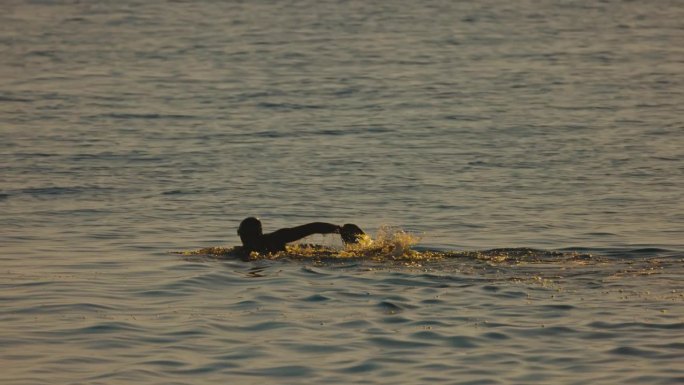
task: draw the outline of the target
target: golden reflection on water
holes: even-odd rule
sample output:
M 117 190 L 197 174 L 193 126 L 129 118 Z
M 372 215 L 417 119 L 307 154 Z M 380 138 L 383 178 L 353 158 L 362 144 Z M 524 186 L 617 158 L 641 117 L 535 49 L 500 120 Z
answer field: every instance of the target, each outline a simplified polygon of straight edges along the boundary
M 312 261 L 323 261 L 362 260 L 376 262 L 396 262 L 408 266 L 420 266 L 425 263 L 442 261 L 448 259 L 457 259 L 478 261 L 490 266 L 553 263 L 581 266 L 599 262 L 601 258 L 583 253 L 568 253 L 527 248 L 507 248 L 478 251 L 455 251 L 421 250 L 414 247 L 420 242 L 421 237 L 396 227 L 383 225 L 379 228 L 374 239 L 365 233 L 358 243 L 338 248 L 314 244 L 288 244 L 285 251 L 275 253 L 261 254 L 254 252 L 247 254 L 241 246 L 227 247 L 211 247 L 179 252 L 186 257 L 201 256 L 224 258 L 237 258 L 245 260 L 277 260 L 282 259 Z
M 338 247 L 314 244 L 288 244 L 286 251 L 268 254 L 251 253 L 247 256 L 240 246 L 230 247 L 210 247 L 179 252 L 187 260 L 201 261 L 208 259 L 237 259 L 245 261 L 293 261 L 316 265 L 333 267 L 350 263 L 372 270 L 411 269 L 430 274 L 472 276 L 481 277 L 492 282 L 512 282 L 562 291 L 568 290 L 568 282 L 580 277 L 606 284 L 620 285 L 637 277 L 658 275 L 667 280 L 675 261 L 657 258 L 624 259 L 577 252 L 566 252 L 528 248 L 504 248 L 485 250 L 446 251 L 423 249 L 418 245 L 422 237 L 392 226 L 381 226 L 372 238 L 367 235 L 357 244 Z M 676 303 L 684 298 L 680 292 L 666 293 L 659 292 L 659 296 L 665 296 Z M 619 288 L 605 292 L 622 299 L 623 295 Z M 645 286 L 639 296 L 653 296 Z M 258 270 L 252 277 L 260 277 Z

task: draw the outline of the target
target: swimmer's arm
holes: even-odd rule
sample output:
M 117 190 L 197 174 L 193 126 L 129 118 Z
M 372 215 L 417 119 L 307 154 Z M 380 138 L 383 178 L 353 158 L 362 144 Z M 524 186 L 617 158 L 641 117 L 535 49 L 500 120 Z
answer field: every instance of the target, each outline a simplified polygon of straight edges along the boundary
M 315 222 L 291 228 L 286 228 L 278 230 L 270 234 L 270 236 L 278 240 L 279 242 L 286 243 L 292 242 L 314 234 L 321 234 L 340 233 L 340 226 L 323 222 Z

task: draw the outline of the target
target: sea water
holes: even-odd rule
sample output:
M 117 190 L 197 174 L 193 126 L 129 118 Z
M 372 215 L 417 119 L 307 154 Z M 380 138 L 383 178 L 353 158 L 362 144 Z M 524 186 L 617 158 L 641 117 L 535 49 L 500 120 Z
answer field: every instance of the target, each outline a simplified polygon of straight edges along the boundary
M 0 381 L 4 384 L 338 384 L 530 384 L 684 383 L 684 38 L 684 7 L 680 1 L 343 1 L 93 1 L 7 0 L 0 4 Z M 368 243 L 346 250 L 336 235 L 315 236 L 276 255 L 238 258 L 230 249 L 239 243 L 237 225 L 246 216 L 260 216 L 267 232 L 312 221 L 358 224 L 371 236 Z

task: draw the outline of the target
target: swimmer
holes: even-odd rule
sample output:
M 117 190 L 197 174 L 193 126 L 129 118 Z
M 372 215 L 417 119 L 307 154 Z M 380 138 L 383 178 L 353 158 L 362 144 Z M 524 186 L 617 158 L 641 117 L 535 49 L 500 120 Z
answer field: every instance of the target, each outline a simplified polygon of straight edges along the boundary
M 270 233 L 263 234 L 261 222 L 258 218 L 252 217 L 248 217 L 241 222 L 237 232 L 241 239 L 244 249 L 247 253 L 254 251 L 261 253 L 269 253 L 273 252 L 284 251 L 287 243 L 293 242 L 313 234 L 324 234 L 339 233 L 342 239 L 345 244 L 353 244 L 358 242 L 358 238 L 365 234 L 359 227 L 353 224 L 347 224 L 340 226 L 323 222 L 314 222 L 291 228 L 283 228 Z

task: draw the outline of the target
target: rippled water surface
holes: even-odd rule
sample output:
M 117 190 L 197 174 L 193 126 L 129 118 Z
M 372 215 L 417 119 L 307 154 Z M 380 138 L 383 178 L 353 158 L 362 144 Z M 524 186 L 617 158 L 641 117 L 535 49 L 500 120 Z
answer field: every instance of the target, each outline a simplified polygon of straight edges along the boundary
M 680 1 L 396 1 L 378 2 L 342 1 L 5 1 L 0 8 L 0 377 L 2 384 L 317 384 L 324 383 L 409 384 L 432 383 L 467 384 L 678 384 L 684 382 L 684 61 L 684 7 Z M 240 258 L 232 253 L 239 221 L 249 215 L 261 216 L 266 231 L 311 221 L 352 222 L 367 230 L 381 247 L 346 250 L 335 236 L 316 236 L 305 241 L 325 247 L 294 247 L 277 255 Z

